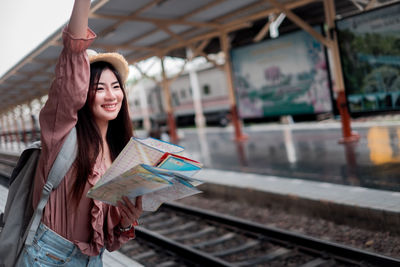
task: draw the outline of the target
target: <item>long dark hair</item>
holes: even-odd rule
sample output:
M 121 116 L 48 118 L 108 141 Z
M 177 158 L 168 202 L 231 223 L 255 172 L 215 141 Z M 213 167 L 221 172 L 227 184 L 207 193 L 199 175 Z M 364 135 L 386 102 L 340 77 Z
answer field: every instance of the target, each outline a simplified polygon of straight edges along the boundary
M 106 138 L 110 151 L 111 160 L 114 161 L 115 159 L 130 139 L 133 133 L 133 128 L 130 120 L 126 94 L 123 83 L 119 74 L 111 64 L 104 62 L 95 62 L 90 65 L 90 80 L 88 93 L 86 103 L 78 112 L 78 120 L 76 126 L 77 131 L 78 149 L 77 158 L 75 163 L 76 173 L 76 179 L 72 191 L 72 199 L 78 203 L 81 197 L 88 178 L 92 174 L 94 165 L 99 154 L 103 150 L 103 146 L 101 134 L 95 122 L 91 108 L 94 101 L 98 82 L 103 71 L 107 69 L 111 70 L 115 75 L 119 83 L 124 96 L 122 102 L 121 109 L 115 119 L 109 122 Z

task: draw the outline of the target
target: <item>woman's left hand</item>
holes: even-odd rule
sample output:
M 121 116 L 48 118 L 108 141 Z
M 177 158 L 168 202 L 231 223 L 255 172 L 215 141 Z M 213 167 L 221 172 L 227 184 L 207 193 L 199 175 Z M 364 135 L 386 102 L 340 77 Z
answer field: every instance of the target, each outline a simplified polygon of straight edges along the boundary
M 132 223 L 138 220 L 142 212 L 142 196 L 136 197 L 136 199 L 135 204 L 131 202 L 129 198 L 125 196 L 122 197 L 124 204 L 121 200 L 117 202 L 117 206 L 119 209 L 121 216 L 121 220 L 120 225 L 122 228 L 126 228 L 132 225 Z

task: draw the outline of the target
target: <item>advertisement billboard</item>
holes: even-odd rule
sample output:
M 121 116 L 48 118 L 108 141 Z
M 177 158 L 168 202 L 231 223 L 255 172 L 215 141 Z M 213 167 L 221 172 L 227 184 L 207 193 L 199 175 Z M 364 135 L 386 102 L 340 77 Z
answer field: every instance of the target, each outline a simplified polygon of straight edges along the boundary
M 330 92 L 326 58 L 323 46 L 305 31 L 297 31 L 283 35 L 278 38 L 246 46 L 233 49 L 231 53 L 238 107 L 241 118 L 259 118 L 269 116 L 313 114 L 328 112 L 332 111 L 332 105 Z M 319 26 L 316 30 L 320 31 Z
M 343 74 L 345 82 L 345 88 L 350 112 L 354 115 L 370 113 L 396 111 L 400 110 L 400 4 L 396 4 L 349 17 L 336 21 Z

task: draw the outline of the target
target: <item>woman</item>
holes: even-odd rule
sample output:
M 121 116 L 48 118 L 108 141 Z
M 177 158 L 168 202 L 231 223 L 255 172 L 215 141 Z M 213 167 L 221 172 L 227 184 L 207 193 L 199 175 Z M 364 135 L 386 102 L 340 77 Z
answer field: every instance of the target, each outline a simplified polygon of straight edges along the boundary
M 135 203 L 124 197 L 117 207 L 108 205 L 86 197 L 87 191 L 97 182 L 129 140 L 132 134 L 132 128 L 129 116 L 127 102 L 123 86 L 128 74 L 128 64 L 122 56 L 116 53 L 95 54 L 86 52 L 87 48 L 95 38 L 95 34 L 88 28 L 88 16 L 90 8 L 90 0 L 75 0 L 69 24 L 63 32 L 63 48 L 56 67 L 56 76 L 50 88 L 48 100 L 40 114 L 42 153 L 39 161 L 35 179 L 33 202 L 34 208 L 38 202 L 49 171 L 67 135 L 74 126 L 77 130 L 78 148 L 77 159 L 56 190 L 52 192 L 43 214 L 42 221 L 32 246 L 25 248 L 23 256 L 19 263 L 20 266 L 102 266 L 102 253 L 105 248 L 111 251 L 118 249 L 121 245 L 134 237 L 134 228 L 142 211 L 141 197 L 137 198 Z

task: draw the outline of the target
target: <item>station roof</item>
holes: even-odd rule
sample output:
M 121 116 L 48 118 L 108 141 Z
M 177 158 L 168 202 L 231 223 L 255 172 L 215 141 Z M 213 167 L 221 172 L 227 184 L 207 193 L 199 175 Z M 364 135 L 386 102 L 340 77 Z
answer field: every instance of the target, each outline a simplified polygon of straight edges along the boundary
M 190 47 L 201 54 L 219 51 L 219 44 L 218 39 L 222 32 L 229 33 L 233 47 L 249 43 L 268 21 L 268 15 L 281 13 L 276 7 L 276 3 L 281 4 L 298 14 L 301 18 L 309 23 L 323 23 L 324 15 L 322 1 L 312 0 L 166 0 L 111 0 L 97 0 L 92 3 L 92 10 L 89 20 L 89 25 L 98 36 L 90 47 L 100 52 L 109 51 L 118 51 L 126 57 L 129 63 L 134 63 L 155 56 L 175 56 L 184 57 L 186 47 Z M 0 114 L 20 104 L 26 103 L 46 94 L 53 78 L 54 65 L 62 48 L 61 37 L 61 29 L 59 29 L 32 52 L 25 57 L 0 79 L 0 94 L 2 98 Z M 368 4 L 368 0 L 336 0 L 336 13 L 340 15 L 346 15 L 360 10 Z M 290 30 L 293 24 L 286 22 L 281 26 L 286 30 Z

